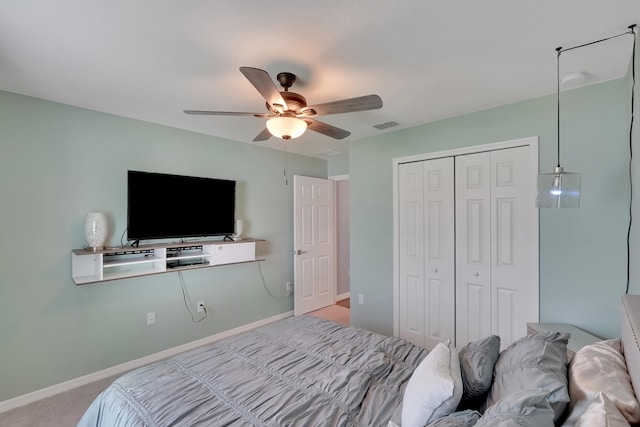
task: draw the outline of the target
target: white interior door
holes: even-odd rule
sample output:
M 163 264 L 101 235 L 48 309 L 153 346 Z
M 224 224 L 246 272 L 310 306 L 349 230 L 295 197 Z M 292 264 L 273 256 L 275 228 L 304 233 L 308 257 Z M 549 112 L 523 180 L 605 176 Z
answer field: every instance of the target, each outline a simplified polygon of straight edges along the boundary
M 333 304 L 336 285 L 335 271 L 334 190 L 334 182 L 330 180 L 301 176 L 294 176 L 294 315 L 300 315 Z
M 446 339 L 455 339 L 455 302 L 454 217 L 454 185 L 453 158 L 444 158 L 427 161 L 403 164 L 399 168 L 399 228 L 401 245 L 399 249 L 400 288 L 399 295 L 400 336 L 418 345 L 431 349 L 438 343 Z

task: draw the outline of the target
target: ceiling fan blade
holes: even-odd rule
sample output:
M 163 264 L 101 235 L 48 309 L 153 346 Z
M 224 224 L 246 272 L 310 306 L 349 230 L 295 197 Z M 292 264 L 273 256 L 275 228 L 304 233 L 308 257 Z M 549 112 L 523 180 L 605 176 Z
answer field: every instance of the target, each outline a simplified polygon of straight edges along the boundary
M 369 95 L 347 99 L 321 104 L 309 106 L 302 109 L 300 115 L 301 116 L 328 115 L 351 112 L 378 109 L 382 107 L 383 105 L 382 99 L 377 95 Z
M 314 131 L 339 140 L 347 137 L 351 134 L 350 132 L 322 122 L 308 118 L 304 119 L 308 126 L 307 128 Z
M 286 103 L 275 84 L 267 72 L 261 69 L 249 67 L 241 67 L 239 69 L 242 73 L 258 91 L 265 99 L 270 106 L 279 105 L 286 111 L 287 107 Z
M 272 135 L 271 134 L 267 128 L 266 128 L 256 136 L 253 140 L 255 142 L 261 141 L 265 141 L 269 139 Z
M 192 115 L 210 115 L 233 116 L 245 116 L 266 117 L 270 117 L 270 115 L 265 113 L 236 112 L 217 111 L 195 110 L 184 110 L 184 113 Z

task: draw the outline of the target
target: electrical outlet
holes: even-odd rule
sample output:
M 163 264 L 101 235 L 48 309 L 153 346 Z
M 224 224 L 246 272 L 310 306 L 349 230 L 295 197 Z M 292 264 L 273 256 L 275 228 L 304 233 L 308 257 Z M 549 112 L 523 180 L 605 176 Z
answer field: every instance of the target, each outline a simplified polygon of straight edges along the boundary
M 359 294 L 358 297 L 358 304 L 364 304 L 364 294 Z
M 151 312 L 147 313 L 147 325 L 151 325 L 155 324 L 155 312 Z
M 285 290 L 286 288 L 286 295 L 290 296 L 291 295 L 293 294 L 293 286 L 291 282 L 287 282 L 286 285 Z
M 203 301 L 198 301 L 197 304 L 197 312 L 204 312 L 205 302 Z

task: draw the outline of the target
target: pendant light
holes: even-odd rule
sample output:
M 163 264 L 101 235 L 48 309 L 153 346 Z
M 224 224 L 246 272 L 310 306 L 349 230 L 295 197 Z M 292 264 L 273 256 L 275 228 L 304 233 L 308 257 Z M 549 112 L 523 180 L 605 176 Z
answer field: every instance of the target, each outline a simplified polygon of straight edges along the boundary
M 607 41 L 616 38 L 628 35 L 634 36 L 634 45 L 633 52 L 635 55 L 635 24 L 628 26 L 629 31 L 602 39 L 580 45 L 564 49 L 561 47 L 556 48 L 557 54 L 557 162 L 553 172 L 538 175 L 537 200 L 537 206 L 543 208 L 576 208 L 580 207 L 580 174 L 576 173 L 564 172 L 563 168 L 560 164 L 560 53 Z
M 564 172 L 564 170 L 560 163 L 560 55 L 562 51 L 562 47 L 558 47 L 557 50 L 557 162 L 553 172 L 538 175 L 537 186 L 537 206 L 543 208 L 578 208 L 580 205 L 580 184 L 581 178 L 579 173 Z

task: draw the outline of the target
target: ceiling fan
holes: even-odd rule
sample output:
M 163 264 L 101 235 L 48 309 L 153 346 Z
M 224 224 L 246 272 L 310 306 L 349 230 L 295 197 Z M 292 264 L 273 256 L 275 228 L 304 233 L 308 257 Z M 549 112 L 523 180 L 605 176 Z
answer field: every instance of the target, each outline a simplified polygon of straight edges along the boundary
M 300 136 L 308 129 L 325 135 L 335 139 L 343 139 L 349 136 L 350 132 L 314 119 L 319 116 L 377 109 L 382 107 L 382 99 L 377 95 L 370 95 L 340 100 L 311 106 L 307 106 L 306 99 L 300 94 L 288 91 L 297 78 L 294 73 L 282 72 L 277 75 L 277 80 L 284 90 L 280 92 L 267 72 L 261 69 L 249 67 L 240 67 L 240 71 L 266 100 L 267 113 L 234 112 L 193 110 L 184 110 L 185 114 L 200 115 L 248 116 L 268 118 L 265 129 L 256 136 L 252 141 L 264 141 L 274 136 L 284 139 L 292 139 Z

